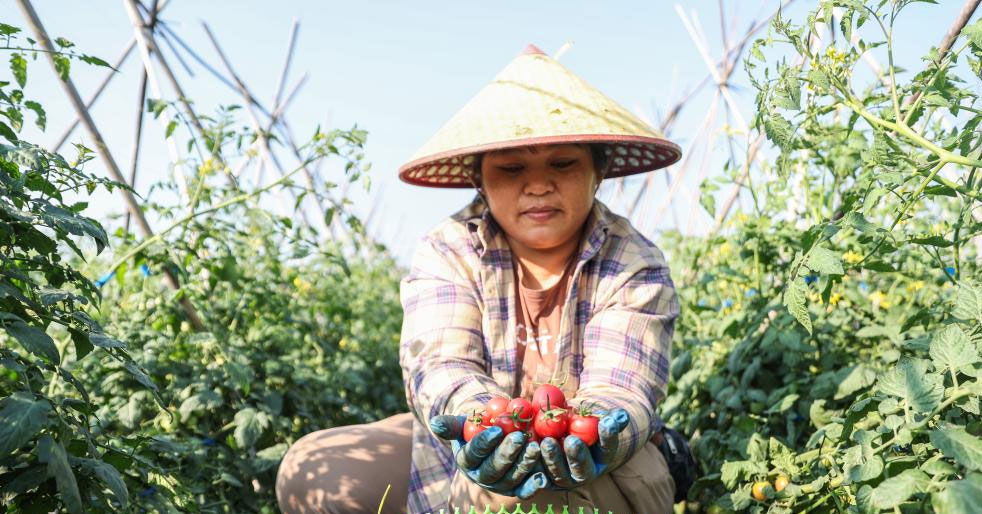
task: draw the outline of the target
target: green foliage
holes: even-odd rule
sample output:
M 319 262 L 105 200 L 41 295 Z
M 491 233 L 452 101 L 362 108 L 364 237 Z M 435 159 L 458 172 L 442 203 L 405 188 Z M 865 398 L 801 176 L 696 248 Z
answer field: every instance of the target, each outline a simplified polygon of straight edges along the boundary
M 330 182 L 302 188 L 292 181 L 305 168 L 327 158 L 341 161 L 344 180 L 365 179 L 368 166 L 362 162 L 366 132 L 360 129 L 319 131 L 301 149 L 301 163 L 271 184 L 246 192 L 230 175 L 227 159 L 244 157 L 257 134 L 239 124 L 231 107 L 200 118 L 206 131 L 188 138 L 188 149 L 198 156 L 184 160 L 190 195 L 182 199 L 175 184 L 154 184 L 144 208 L 166 223 L 153 236 L 141 238 L 120 228 L 110 237 L 99 222 L 84 216 L 87 197 L 101 187 L 111 192 L 124 186 L 88 175 L 80 168 L 93 154 L 81 145 L 74 163 L 18 138 L 25 112 L 33 112 L 41 129 L 46 118 L 41 104 L 24 98 L 29 49 L 16 46 L 17 28 L 0 24 L 0 37 L 13 52 L 9 62 L 16 86 L 0 81 L 0 136 L 10 144 L 0 144 L 0 405 L 0 501 L 7 512 L 276 512 L 273 484 L 278 463 L 290 444 L 308 432 L 332 426 L 371 421 L 406 409 L 397 356 L 401 311 L 398 295 L 399 270 L 385 250 L 364 235 L 359 220 L 348 211 L 349 200 L 331 195 L 338 185 Z M 260 208 L 260 202 L 275 192 L 317 198 L 329 205 L 331 215 L 349 227 L 341 238 L 330 238 L 301 222 Z M 98 65 L 103 61 L 73 52 L 70 41 L 58 39 L 57 69 L 67 75 L 71 58 Z M 176 111 L 165 137 L 178 138 L 190 124 Z M 173 104 L 151 99 L 147 109 L 158 116 Z M 188 314 L 193 310 L 203 326 L 194 327 Z M 110 245 L 115 251 L 111 261 L 103 255 Z M 66 204 L 69 193 L 82 201 Z M 105 276 L 94 284 L 88 276 Z
M 757 41 L 745 65 L 758 92 L 756 126 L 774 145 L 774 156 L 751 186 L 752 212 L 736 214 L 721 234 L 702 239 L 668 237 L 668 248 L 675 262 L 683 263 L 682 318 L 679 322 L 669 395 L 660 408 L 666 422 L 694 435 L 693 447 L 704 473 L 690 492 L 687 509 L 720 512 L 970 512 L 978 502 L 982 453 L 982 361 L 982 286 L 970 279 L 979 273 L 977 238 L 982 232 L 977 178 L 982 140 L 976 128 L 982 118 L 975 93 L 956 75 L 959 61 L 975 75 L 982 66 L 977 24 L 965 29 L 966 41 L 941 59 L 933 49 L 921 71 L 904 74 L 892 64 L 893 22 L 903 9 L 930 9 L 899 2 L 823 1 L 801 26 L 777 15 L 767 38 Z M 886 51 L 888 67 L 877 81 L 859 94 L 853 73 L 863 50 Z M 845 38 L 858 37 L 856 45 L 821 48 L 809 44 L 811 32 L 821 25 L 833 26 Z M 792 482 L 780 492 L 769 488 L 766 501 L 756 501 L 749 492 L 754 481 L 771 481 L 783 474 Z M 780 50 L 792 51 L 788 60 L 766 57 Z M 832 17 L 833 7 L 841 7 L 841 16 Z

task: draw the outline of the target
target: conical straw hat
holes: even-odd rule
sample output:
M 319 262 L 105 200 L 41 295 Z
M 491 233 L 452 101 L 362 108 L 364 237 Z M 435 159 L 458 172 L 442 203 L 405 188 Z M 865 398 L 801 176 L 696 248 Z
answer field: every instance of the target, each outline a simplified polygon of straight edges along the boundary
M 611 161 L 607 177 L 619 177 L 658 169 L 676 162 L 681 156 L 681 148 L 665 138 L 655 130 L 534 46 L 528 46 L 453 117 L 398 170 L 403 181 L 422 186 L 456 188 L 473 187 L 468 175 L 474 154 L 528 145 L 566 143 L 605 143 L 610 145 Z

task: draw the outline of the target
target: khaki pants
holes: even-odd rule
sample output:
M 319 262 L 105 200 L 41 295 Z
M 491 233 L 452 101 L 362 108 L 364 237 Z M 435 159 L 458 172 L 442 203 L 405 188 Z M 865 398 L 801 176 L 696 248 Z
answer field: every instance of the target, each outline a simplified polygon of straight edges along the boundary
M 292 446 L 284 457 L 277 474 L 276 492 L 280 508 L 286 514 L 350 514 L 375 513 L 387 485 L 392 485 L 382 512 L 388 514 L 406 514 L 411 448 L 412 414 L 404 413 L 369 424 L 338 427 L 314 432 L 303 437 Z M 480 513 L 485 505 L 491 505 L 491 512 L 497 512 L 503 504 L 510 513 L 520 503 L 526 512 L 534 502 L 543 513 L 550 503 L 557 514 L 568 504 L 570 514 L 576 514 L 578 506 L 591 513 L 595 507 L 602 513 L 627 514 L 667 514 L 672 512 L 674 485 L 663 456 L 653 443 L 648 443 L 631 460 L 612 472 L 583 487 L 568 492 L 542 491 L 526 501 L 491 493 L 475 485 L 460 473 L 455 474 L 451 483 L 451 510 L 459 506 L 464 513 L 474 504 Z

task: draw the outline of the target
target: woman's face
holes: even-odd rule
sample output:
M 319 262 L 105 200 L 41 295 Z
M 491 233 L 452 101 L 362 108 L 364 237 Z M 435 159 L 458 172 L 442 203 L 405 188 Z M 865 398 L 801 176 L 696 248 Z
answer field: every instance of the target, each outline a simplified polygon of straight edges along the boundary
M 556 144 L 520 148 L 486 153 L 481 163 L 482 186 L 492 215 L 502 228 L 515 251 L 528 249 L 540 252 L 569 247 L 578 241 L 580 230 L 591 210 L 597 185 L 597 177 L 588 145 Z

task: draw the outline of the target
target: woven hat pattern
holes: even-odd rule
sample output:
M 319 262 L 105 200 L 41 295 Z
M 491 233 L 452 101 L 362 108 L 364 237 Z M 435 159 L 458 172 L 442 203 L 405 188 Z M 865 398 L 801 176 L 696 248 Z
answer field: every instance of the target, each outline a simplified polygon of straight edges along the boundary
M 664 138 L 648 125 L 538 49 L 531 47 L 517 57 L 445 124 L 400 169 L 400 177 L 405 181 L 419 185 L 439 187 L 472 187 L 468 174 L 476 153 L 536 144 L 571 143 L 606 143 L 611 157 L 607 177 L 617 177 L 661 168 L 676 162 L 681 156 L 680 148 Z

